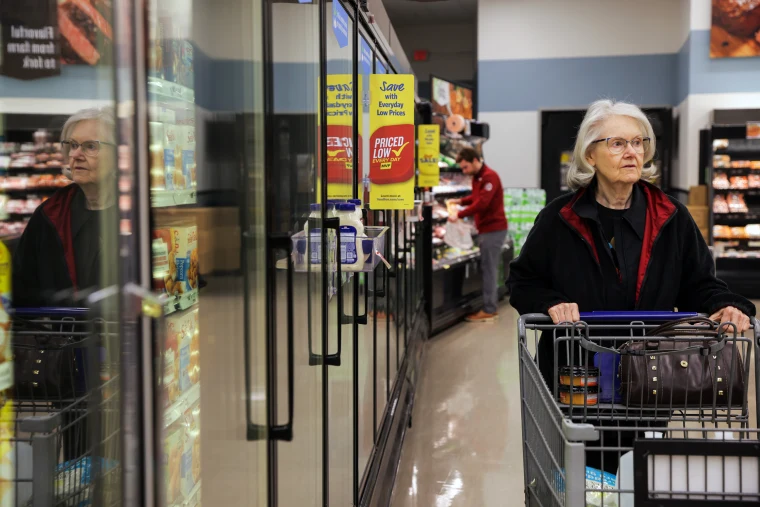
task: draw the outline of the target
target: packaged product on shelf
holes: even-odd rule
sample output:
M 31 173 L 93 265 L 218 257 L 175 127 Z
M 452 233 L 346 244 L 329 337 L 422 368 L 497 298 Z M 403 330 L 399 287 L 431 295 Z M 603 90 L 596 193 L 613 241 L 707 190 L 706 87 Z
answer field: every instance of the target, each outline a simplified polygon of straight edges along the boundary
M 727 200 L 729 212 L 734 213 L 748 213 L 748 208 L 742 193 L 733 192 L 729 194 Z
M 752 189 L 760 188 L 760 174 L 750 174 L 748 177 L 748 184 L 749 188 L 754 188 Z
M 752 160 L 754 161 L 750 161 L 750 168 L 754 170 L 760 169 L 760 160 Z
M 198 382 L 199 376 L 198 310 L 196 306 L 196 308 L 187 312 L 177 313 L 167 316 L 167 325 L 172 332 L 176 333 L 178 352 L 177 354 L 179 362 L 178 367 L 179 386 L 180 394 L 186 392 Z
M 168 295 L 177 295 L 186 293 L 198 288 L 198 228 L 194 225 L 180 225 L 169 228 L 168 258 L 169 262 L 168 274 L 164 276 L 164 289 Z M 154 235 L 158 232 L 165 238 L 165 229 L 159 229 Z
M 729 213 L 729 207 L 725 197 L 721 195 L 716 195 L 713 202 L 713 213 Z
M 196 171 L 196 162 L 195 151 L 196 147 L 195 134 L 195 126 L 194 125 L 186 125 L 182 126 L 180 131 L 181 135 L 181 139 L 182 159 L 181 163 L 182 173 L 184 180 L 184 188 L 194 188 L 197 182 Z
M 726 155 L 713 155 L 713 167 L 718 168 L 727 168 L 731 167 L 731 160 L 730 156 Z
M 199 318 L 199 311 L 197 310 L 193 312 L 193 332 L 191 337 L 190 354 L 188 373 L 190 384 L 195 385 L 200 381 L 200 347 Z
M 722 225 L 714 225 L 713 228 L 713 237 L 716 239 L 731 239 L 731 230 L 728 226 Z
M 166 499 L 166 503 L 170 505 L 181 501 L 181 486 L 182 456 L 184 448 L 184 439 L 185 427 L 181 422 L 177 422 L 166 429 L 166 436 L 164 442 L 164 454 L 163 458 Z
M 753 239 L 760 238 L 760 224 L 750 224 L 745 227 L 745 232 L 748 237 Z
M 163 39 L 164 35 L 163 31 L 164 25 L 154 18 L 149 21 L 149 37 L 148 60 L 149 58 L 148 72 L 149 76 L 164 79 L 163 60 Z
M 729 180 L 729 184 L 730 188 L 735 189 L 748 189 L 748 180 L 747 176 L 732 176 Z
M 730 237 L 734 239 L 746 239 L 747 235 L 745 227 L 731 227 L 730 230 Z
M 201 477 L 200 446 L 200 418 L 201 414 L 200 403 L 200 399 L 188 402 L 188 407 L 184 413 L 183 422 L 185 427 L 184 441 L 181 468 L 181 491 L 184 498 L 189 499 L 196 485 Z
M 163 362 L 164 366 L 163 379 L 164 406 L 169 407 L 177 400 L 180 394 L 180 380 L 179 343 L 179 332 L 173 320 L 167 319 L 166 326 L 166 336 L 163 354 Z
M 729 144 L 729 143 L 728 139 L 714 139 L 713 142 L 713 149 L 715 150 L 724 149 L 728 148 Z
M 184 39 L 181 43 L 180 74 L 179 84 L 192 89 L 194 88 L 194 71 L 193 67 L 194 61 L 193 47 L 191 42 Z
M 730 183 L 727 174 L 723 172 L 716 172 L 713 179 L 713 187 L 716 189 L 729 189 Z
M 177 166 L 177 158 L 182 158 L 176 156 L 176 150 L 178 146 L 177 126 L 175 125 L 166 124 L 164 128 L 164 160 L 165 182 L 165 188 L 171 190 L 175 189 L 175 178 Z M 181 166 L 180 169 L 180 174 L 181 176 Z

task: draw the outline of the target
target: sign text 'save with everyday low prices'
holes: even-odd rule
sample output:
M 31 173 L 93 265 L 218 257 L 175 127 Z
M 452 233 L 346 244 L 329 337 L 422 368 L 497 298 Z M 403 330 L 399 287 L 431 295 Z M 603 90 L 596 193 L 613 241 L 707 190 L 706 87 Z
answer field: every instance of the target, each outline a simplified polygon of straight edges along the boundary
M 370 164 L 370 204 L 373 209 L 412 209 L 414 202 L 414 150 L 415 140 L 414 117 L 414 75 L 383 75 L 375 74 L 370 77 L 370 128 L 371 132 L 370 147 L 371 151 Z

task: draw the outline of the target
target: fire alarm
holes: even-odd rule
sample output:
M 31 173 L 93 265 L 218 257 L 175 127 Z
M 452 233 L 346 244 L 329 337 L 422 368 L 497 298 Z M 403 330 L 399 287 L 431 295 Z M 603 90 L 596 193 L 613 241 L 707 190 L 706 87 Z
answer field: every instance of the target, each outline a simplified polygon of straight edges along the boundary
M 413 53 L 413 60 L 416 61 L 427 61 L 429 56 L 429 52 L 426 50 L 415 50 Z

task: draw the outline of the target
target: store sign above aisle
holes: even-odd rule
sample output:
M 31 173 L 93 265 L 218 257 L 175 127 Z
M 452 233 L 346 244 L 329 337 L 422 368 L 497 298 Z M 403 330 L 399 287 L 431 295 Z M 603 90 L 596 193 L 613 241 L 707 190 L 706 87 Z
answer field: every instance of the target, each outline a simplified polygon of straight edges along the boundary
M 348 15 L 343 6 L 339 0 L 335 0 L 332 2 L 332 6 L 333 31 L 340 48 L 344 48 L 348 45 L 349 35 L 348 23 L 349 23 Z
M 410 74 L 390 75 L 375 75 L 370 76 L 370 128 L 371 132 L 370 147 L 371 152 L 370 161 L 370 204 L 372 209 L 412 209 L 414 202 L 414 153 L 415 139 L 414 116 L 414 76 Z
M 28 0 L 22 3 L 18 2 L 9 2 L 0 11 L 1 26 L 2 54 L 0 61 L 0 73 L 11 78 L 30 80 L 60 75 L 60 58 L 61 50 L 57 30 L 58 26 L 57 4 L 55 0 Z M 9 13 L 5 7 L 13 7 Z
M 431 187 L 439 185 L 440 177 L 439 159 L 440 147 L 440 126 L 434 124 L 430 125 L 418 125 L 418 143 L 417 154 L 419 175 L 418 176 L 418 187 Z

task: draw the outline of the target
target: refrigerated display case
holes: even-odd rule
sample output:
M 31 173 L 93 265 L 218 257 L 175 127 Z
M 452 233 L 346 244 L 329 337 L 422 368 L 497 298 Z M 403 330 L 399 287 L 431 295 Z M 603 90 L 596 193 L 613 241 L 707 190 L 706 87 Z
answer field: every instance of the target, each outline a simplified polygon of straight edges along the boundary
M 760 270 L 760 139 L 748 137 L 748 123 L 735 125 L 717 124 L 712 125 L 709 132 L 709 145 L 712 155 L 708 163 L 708 183 L 709 227 L 708 234 L 715 258 L 717 277 L 726 282 L 732 290 L 750 298 L 760 297 Z M 747 118 L 760 118 L 760 113 L 750 114 Z
M 473 240 L 471 246 L 446 240 L 450 207 L 448 201 L 452 199 L 460 199 L 472 193 L 472 177 L 464 174 L 456 162 L 457 155 L 462 148 L 472 148 L 482 153 L 482 146 L 488 139 L 488 125 L 468 120 L 462 132 L 456 133 L 447 129 L 447 115 L 437 110 L 435 104 L 432 112 L 426 103 L 417 106 L 422 122 L 436 124 L 441 127 L 439 164 L 440 178 L 438 186 L 418 189 L 420 202 L 424 201 L 420 231 L 425 247 L 424 280 L 426 309 L 431 330 L 434 334 L 444 330 L 482 307 L 482 276 L 480 272 L 480 253 L 477 244 L 478 232 L 471 217 L 465 218 L 459 222 L 468 227 Z M 499 267 L 498 284 L 499 298 L 503 298 L 507 292 L 505 283 L 510 263 L 513 257 L 513 238 L 508 236 L 502 251 L 502 262 Z
M 0 111 L 4 126 L 32 125 L 27 140 L 5 128 L 0 161 L 39 164 L 58 160 L 55 144 L 66 117 L 84 108 L 106 106 L 115 113 L 116 125 L 98 142 L 113 148 L 112 179 L 107 180 L 114 210 L 100 221 L 104 245 L 95 269 L 103 272 L 103 286 L 91 291 L 71 290 L 67 300 L 84 313 L 53 323 L 48 315 L 35 315 L 26 325 L 59 326 L 44 335 L 57 341 L 83 334 L 94 346 L 80 397 L 60 401 L 63 425 L 34 437 L 50 445 L 63 445 L 67 451 L 45 463 L 49 473 L 34 477 L 47 488 L 34 490 L 35 505 L 68 505 L 81 500 L 97 505 L 195 506 L 200 505 L 371 505 L 388 503 L 404 434 L 408 427 L 423 341 L 429 333 L 422 300 L 421 235 L 407 212 L 368 208 L 367 82 L 370 74 L 403 72 L 383 35 L 356 2 L 235 0 L 222 8 L 208 0 L 152 0 L 148 3 L 78 0 L 55 6 L 66 51 L 58 74 L 31 83 L 0 75 Z M 337 225 L 327 214 L 334 143 L 326 88 L 337 79 L 345 89 L 339 147 L 346 149 L 340 180 L 348 197 L 361 199 L 370 257 L 359 271 L 332 261 L 330 240 Z M 10 194 L 45 182 L 47 178 L 14 179 L 11 168 L 1 186 Z M 74 489 L 54 490 L 62 478 L 83 472 L 88 480 Z M 316 262 L 298 262 L 300 239 L 320 253 Z M 50 163 L 55 185 L 70 184 L 61 170 Z M 47 129 L 49 139 L 33 147 L 35 130 Z M 18 465 L 15 480 L 23 485 L 28 476 Z M 86 419 L 66 431 L 67 417 Z M 98 410 L 81 410 L 80 398 Z M 42 107 L 52 113 L 40 121 Z M 320 212 L 309 219 L 314 203 Z

